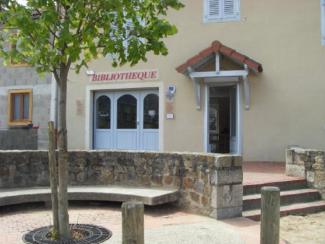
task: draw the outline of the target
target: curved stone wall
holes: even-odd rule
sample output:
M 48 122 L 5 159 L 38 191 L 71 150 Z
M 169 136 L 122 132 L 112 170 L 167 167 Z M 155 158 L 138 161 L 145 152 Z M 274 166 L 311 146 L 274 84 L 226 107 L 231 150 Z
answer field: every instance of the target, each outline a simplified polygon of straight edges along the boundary
M 194 212 L 217 218 L 240 216 L 242 211 L 242 158 L 239 156 L 211 154 L 138 152 L 116 151 L 69 151 L 70 185 L 125 185 L 155 187 L 178 188 L 181 194 L 179 205 Z M 48 165 L 47 151 L 0 151 L 0 188 L 14 188 L 44 186 L 49 186 Z

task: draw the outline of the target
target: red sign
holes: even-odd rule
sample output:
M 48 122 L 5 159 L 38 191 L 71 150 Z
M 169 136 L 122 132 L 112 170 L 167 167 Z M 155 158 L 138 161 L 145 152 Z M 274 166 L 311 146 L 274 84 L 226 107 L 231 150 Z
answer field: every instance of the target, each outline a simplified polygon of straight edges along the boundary
M 159 77 L 158 70 L 145 70 L 141 71 L 124 71 L 110 72 L 93 74 L 90 81 L 95 82 L 116 81 L 141 81 L 158 80 Z

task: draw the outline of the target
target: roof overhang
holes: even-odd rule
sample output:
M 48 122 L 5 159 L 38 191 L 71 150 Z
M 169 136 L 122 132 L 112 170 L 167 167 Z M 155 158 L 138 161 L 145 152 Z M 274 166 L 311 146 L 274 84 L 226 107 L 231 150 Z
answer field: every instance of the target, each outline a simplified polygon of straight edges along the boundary
M 190 58 L 184 63 L 177 67 L 176 69 L 179 73 L 183 73 L 183 74 L 187 73 L 188 69 L 189 68 L 199 64 L 213 57 L 214 54 L 220 54 L 228 58 L 234 62 L 240 64 L 245 65 L 251 70 L 256 73 L 260 73 L 263 72 L 263 68 L 261 64 L 241 53 L 235 50 L 224 45 L 220 42 L 218 41 L 214 41 L 211 45 L 211 46 L 203 50 L 196 55 Z
M 196 105 L 197 109 L 201 109 L 201 82 L 202 78 L 206 83 L 222 81 L 231 82 L 236 82 L 243 81 L 243 90 L 245 98 L 245 106 L 246 110 L 250 110 L 250 83 L 248 79 L 248 75 L 251 70 L 255 73 L 259 73 L 263 72 L 263 68 L 261 64 L 243 54 L 238 52 L 235 50 L 224 45 L 218 41 L 214 41 L 211 46 L 203 50 L 196 55 L 187 60 L 187 61 L 176 68 L 178 72 L 189 76 L 193 82 L 196 100 Z M 227 58 L 234 63 L 243 67 L 243 69 L 231 70 L 221 70 L 221 56 Z M 210 71 L 198 71 L 197 68 L 203 65 L 211 60 L 215 59 L 215 68 Z

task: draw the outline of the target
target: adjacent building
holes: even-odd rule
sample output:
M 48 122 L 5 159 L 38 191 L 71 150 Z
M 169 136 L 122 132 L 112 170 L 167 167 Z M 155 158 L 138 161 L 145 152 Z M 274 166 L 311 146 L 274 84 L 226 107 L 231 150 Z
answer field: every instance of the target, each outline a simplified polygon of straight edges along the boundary
M 39 76 L 34 69 L 24 64 L 11 64 L 8 66 L 1 66 L 0 71 L 0 150 L 17 149 L 46 149 L 48 144 L 47 126 L 50 116 L 51 88 L 51 75 L 47 74 Z

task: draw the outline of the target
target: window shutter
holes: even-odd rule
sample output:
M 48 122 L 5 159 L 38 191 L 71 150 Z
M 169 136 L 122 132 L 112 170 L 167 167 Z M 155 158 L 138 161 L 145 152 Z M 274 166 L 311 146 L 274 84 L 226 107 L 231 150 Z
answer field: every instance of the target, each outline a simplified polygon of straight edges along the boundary
M 221 18 L 221 0 L 205 0 L 207 1 L 206 5 L 206 18 L 209 19 L 214 19 Z
M 321 0 L 321 42 L 324 47 L 325 45 L 325 0 Z
M 209 21 L 213 20 L 217 21 L 232 20 L 239 20 L 240 18 L 240 0 L 204 0 L 205 6 L 205 21 Z
M 226 19 L 239 20 L 240 18 L 240 0 L 224 0 L 223 11 L 224 9 L 224 16 L 222 16 Z
M 230 17 L 234 16 L 235 12 L 234 0 L 224 0 L 224 17 Z

